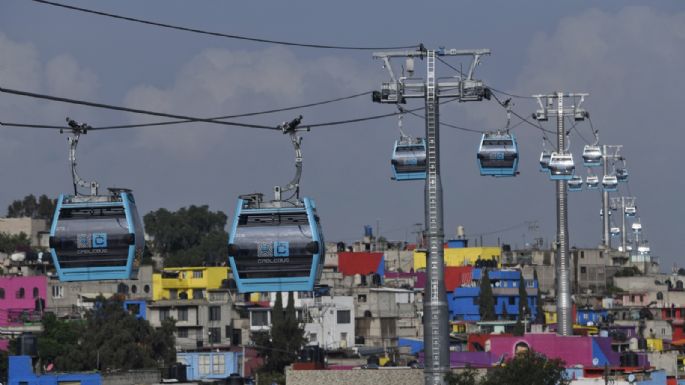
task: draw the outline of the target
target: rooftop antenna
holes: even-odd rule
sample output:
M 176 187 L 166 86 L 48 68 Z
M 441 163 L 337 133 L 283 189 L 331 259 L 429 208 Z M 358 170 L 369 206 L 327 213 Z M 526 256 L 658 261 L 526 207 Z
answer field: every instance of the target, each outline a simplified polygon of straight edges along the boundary
M 71 168 L 74 191 L 75 195 L 81 195 L 78 190 L 79 187 L 85 188 L 90 187 L 90 195 L 94 196 L 98 194 L 98 190 L 99 186 L 98 182 L 94 180 L 89 182 L 81 179 L 76 170 L 77 163 L 76 160 L 76 150 L 81 134 L 87 134 L 87 131 L 92 128 L 92 127 L 85 123 L 81 124 L 74 120 L 67 117 L 66 120 L 70 128 L 71 134 L 67 139 L 69 146 L 69 159 Z M 64 129 L 60 129 L 60 134 L 64 133 Z

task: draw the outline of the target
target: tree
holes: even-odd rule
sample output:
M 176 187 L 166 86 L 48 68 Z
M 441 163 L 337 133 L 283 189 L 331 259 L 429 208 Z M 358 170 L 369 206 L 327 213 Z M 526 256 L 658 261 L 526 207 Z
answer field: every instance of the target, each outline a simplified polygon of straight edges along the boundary
M 201 206 L 192 205 L 187 208 L 182 208 L 175 212 L 171 212 L 164 208 L 148 213 L 143 217 L 146 231 L 153 239 L 151 243 L 153 252 L 161 254 L 164 259 L 166 266 L 194 266 L 213 265 L 227 262 L 227 252 L 228 235 L 224 229 L 227 219 L 227 215 L 220 211 L 214 212 L 210 211 L 207 205 Z
M 535 322 L 537 323 L 544 324 L 545 322 L 543 304 L 541 296 L 540 284 L 538 279 L 537 270 L 534 270 L 534 275 L 533 280 L 537 283 L 538 287 L 536 299 L 536 313 Z
M 489 276 L 487 269 L 482 269 L 481 272 L 482 275 L 480 285 L 480 292 L 478 301 L 479 305 L 479 311 L 480 317 L 482 321 L 491 321 L 496 320 L 495 302 L 490 281 Z
M 523 272 L 521 272 L 519 283 L 518 292 L 519 296 L 518 313 L 518 321 L 524 321 L 529 314 L 530 316 L 530 309 L 528 305 L 528 297 L 524 278 L 523 277 Z
M 32 193 L 19 200 L 15 200 L 8 206 L 7 213 L 7 218 L 12 218 L 27 217 L 37 219 L 44 219 L 51 220 L 53 217 L 56 205 L 56 199 L 51 199 L 44 194 L 37 198 Z
M 467 367 L 458 373 L 448 372 L 445 378 L 448 385 L 477 385 L 479 382 L 477 376 L 477 372 L 474 368 Z
M 559 359 L 550 359 L 539 353 L 530 350 L 526 350 L 507 360 L 504 366 L 497 367 L 490 371 L 480 385 L 567 385 L 571 382 L 565 375 L 565 363 Z
M 108 370 L 124 370 L 150 368 L 157 368 L 159 363 L 170 364 L 175 362 L 174 319 L 164 320 L 161 328 L 155 329 L 145 320 L 137 318 L 124 310 L 122 301 L 116 297 L 109 299 L 100 297 L 94 310 L 88 312 L 84 320 L 74 321 L 58 320 L 52 312 L 45 315 L 43 321 L 44 332 L 38 339 L 38 355 L 43 364 L 54 363 L 56 370 L 65 371 Z
M 25 251 L 30 250 L 30 240 L 25 233 L 21 232 L 20 234 L 16 235 L 12 235 L 4 233 L 0 233 L 0 252 L 8 254 L 12 253 L 18 250 Z
M 301 326 L 297 317 L 294 305 L 294 293 L 289 292 L 288 303 L 284 312 L 283 310 L 280 291 L 277 295 L 272 312 L 272 323 L 270 332 L 254 333 L 252 338 L 258 348 L 260 356 L 264 358 L 264 364 L 260 370 L 260 378 L 280 378 L 284 372 L 284 368 L 292 363 L 296 360 L 299 351 L 305 343 L 304 330 Z

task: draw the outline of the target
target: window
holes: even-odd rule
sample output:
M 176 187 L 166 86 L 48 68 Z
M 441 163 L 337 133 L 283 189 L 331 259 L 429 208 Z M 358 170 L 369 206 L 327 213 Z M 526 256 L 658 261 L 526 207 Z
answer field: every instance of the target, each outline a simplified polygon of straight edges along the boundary
M 317 334 L 315 333 L 310 333 L 309 336 L 309 342 L 312 343 L 317 342 Z
M 221 310 L 220 306 L 211 306 L 208 308 L 209 312 L 209 321 L 220 321 L 221 319 Z
M 186 307 L 181 307 L 177 309 L 177 320 L 180 321 L 188 321 L 188 308 Z
M 193 293 L 193 299 L 203 299 L 203 290 L 201 289 L 193 289 L 192 295 Z
M 661 292 L 657 292 L 656 296 L 657 300 L 663 300 L 663 293 Z
M 367 296 L 365 294 L 361 294 L 359 295 L 358 296 L 358 302 L 363 303 L 367 302 Z
M 131 288 L 131 293 L 136 294 L 137 292 L 137 287 L 136 285 L 132 285 Z
M 0 299 L 4 299 L 5 297 L 5 292 L 4 288 L 0 288 Z
M 210 373 L 210 355 L 208 354 L 200 354 L 199 359 L 199 371 L 201 375 L 206 375 Z
M 18 288 L 20 289 L 16 292 L 16 297 L 17 299 L 21 299 L 25 298 L 25 290 L 22 286 L 22 288 Z
M 192 278 L 203 278 L 203 271 L 193 271 L 193 275 Z
M 36 287 L 34 287 L 32 291 L 33 298 L 35 299 L 39 297 L 39 289 Z
M 515 305 L 516 303 L 516 297 L 512 296 L 508 297 L 508 304 L 511 305 Z
M 188 338 L 188 329 L 186 328 L 180 328 L 178 329 L 177 330 L 177 337 L 180 338 Z
M 350 310 L 338 310 L 337 313 L 337 323 L 340 324 L 349 324 L 350 322 Z
M 215 374 L 224 374 L 225 372 L 225 356 L 222 354 L 215 354 L 213 355 L 212 364 L 212 373 Z
M 52 298 L 63 298 L 64 296 L 64 291 L 62 286 L 52 286 Z M 4 298 L 4 290 L 2 290 L 0 298 Z
M 586 274 L 587 270 L 585 266 L 581 266 L 580 270 L 581 274 Z
M 117 288 L 117 292 L 120 294 L 128 294 L 129 290 L 128 286 L 126 284 L 122 283 L 120 283 Z
M 166 319 L 170 318 L 170 312 L 168 308 L 164 308 L 159 310 L 159 320 L 162 321 L 166 320 Z
M 221 328 L 216 328 L 212 327 L 214 328 L 209 328 L 208 333 L 208 337 L 209 343 L 220 343 L 221 341 Z
M 178 299 L 178 290 L 176 289 L 170 289 L 169 292 L 169 299 L 173 299 L 172 300 Z
M 252 315 L 251 320 L 252 320 L 251 325 L 254 326 L 268 326 L 268 312 L 266 311 L 254 311 L 250 314 Z
M 144 291 L 145 293 L 149 293 L 150 291 L 150 286 L 146 284 L 144 287 Z

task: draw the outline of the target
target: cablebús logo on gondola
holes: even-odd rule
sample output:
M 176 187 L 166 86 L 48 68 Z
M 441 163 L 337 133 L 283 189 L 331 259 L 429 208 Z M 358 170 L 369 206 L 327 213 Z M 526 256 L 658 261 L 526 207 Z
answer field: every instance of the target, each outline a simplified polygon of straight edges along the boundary
M 107 252 L 108 242 L 107 237 L 107 233 L 82 233 L 77 235 L 77 248 L 79 253 L 102 253 Z
M 289 242 L 275 241 L 277 242 L 264 242 L 258 244 L 258 251 L 257 255 L 259 264 L 285 263 L 289 263 Z

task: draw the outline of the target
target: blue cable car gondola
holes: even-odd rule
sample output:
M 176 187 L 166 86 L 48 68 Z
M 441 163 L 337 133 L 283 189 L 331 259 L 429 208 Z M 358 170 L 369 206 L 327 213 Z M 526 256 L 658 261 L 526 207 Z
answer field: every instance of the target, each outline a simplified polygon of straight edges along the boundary
M 549 164 L 551 156 L 550 152 L 545 150 L 541 153 L 539 161 L 540 166 L 539 171 L 542 172 L 549 172 Z
M 60 195 L 57 204 L 50 232 L 49 244 L 52 257 L 60 281 L 81 281 L 127 279 L 132 278 L 137 263 L 142 257 L 144 246 L 144 234 L 142 224 L 138 215 L 134 198 L 129 190 L 121 189 L 110 189 L 111 195 Z
M 618 181 L 621 182 L 627 182 L 629 174 L 627 168 L 621 167 L 623 168 L 617 168 L 616 171 L 616 176 Z
M 95 181 L 87 182 L 80 178 L 76 171 L 76 149 L 81 134 L 85 134 L 90 127 L 67 118 L 72 135 L 68 139 L 70 149 L 69 153 L 74 191 L 74 195 L 59 195 L 50 231 L 49 245 L 52 258 L 60 281 L 82 281 L 128 279 L 135 278 L 138 261 L 142 256 L 145 244 L 143 227 L 137 211 L 134 197 L 128 189 L 109 188 L 109 195 L 98 195 L 99 184 Z M 90 187 L 90 194 L 79 194 L 78 187 Z
M 240 197 L 230 232 L 229 243 L 229 261 L 238 290 L 242 293 L 280 291 L 312 291 L 320 276 L 325 254 L 325 247 L 320 223 L 314 202 L 308 198 L 303 198 L 301 205 L 289 205 L 285 202 L 263 203 L 261 199 L 262 194 L 254 194 Z
M 392 179 L 399 181 L 408 180 L 426 180 L 426 146 L 424 138 L 413 138 L 403 135 L 400 140 L 396 141 L 394 146 L 391 163 L 392 167 L 393 175 Z
M 507 177 L 516 176 L 519 160 L 517 143 L 514 134 L 497 132 L 495 133 L 483 133 L 479 147 L 477 157 L 479 165 L 480 174 L 484 176 Z
M 568 191 L 582 191 L 583 181 L 582 177 L 578 176 L 573 176 L 567 183 L 568 187 Z
M 270 202 L 263 202 L 263 194 L 259 193 L 240 196 L 236 208 L 228 242 L 228 255 L 234 281 L 240 293 L 282 291 L 312 291 L 318 283 L 325 257 L 325 245 L 320 222 L 314 202 L 308 198 L 299 199 L 299 184 L 302 168 L 301 138 L 296 134 L 302 116 L 281 126 L 283 133 L 289 135 L 296 154 L 295 159 L 296 175 L 285 187 L 278 186 L 274 187 L 275 199 Z M 290 198 L 282 199 L 281 194 L 288 191 L 295 191 Z

